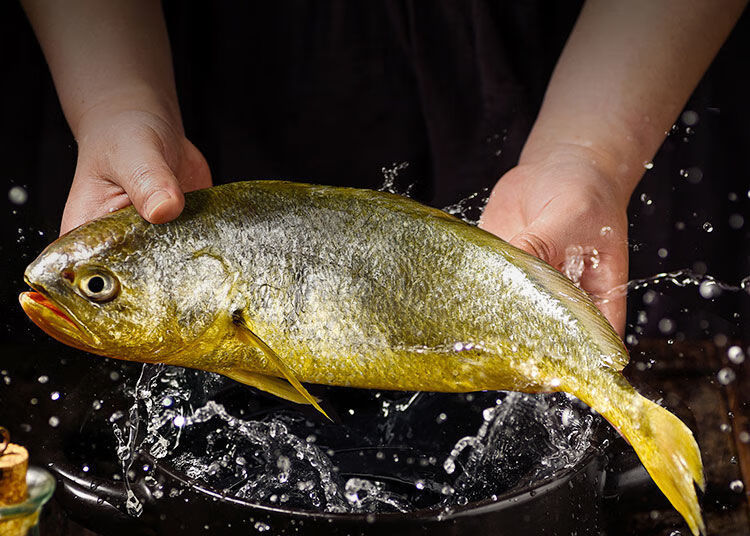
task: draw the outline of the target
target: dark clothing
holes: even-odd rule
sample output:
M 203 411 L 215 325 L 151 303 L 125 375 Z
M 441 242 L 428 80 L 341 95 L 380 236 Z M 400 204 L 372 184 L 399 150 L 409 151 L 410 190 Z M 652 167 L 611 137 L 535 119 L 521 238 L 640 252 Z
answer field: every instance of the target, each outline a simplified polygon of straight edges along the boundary
M 578 13 L 578 3 L 568 4 L 562 17 L 559 8 L 542 10 L 537 2 L 327 2 L 298 0 L 285 2 L 185 4 L 181 2 L 167 3 L 166 13 L 174 51 L 178 87 L 188 134 L 207 157 L 217 179 L 284 178 L 329 184 L 376 188 L 383 182 L 382 167 L 405 161 L 409 163 L 397 186 L 404 190 L 413 183 L 415 197 L 440 207 L 494 183 L 502 173 L 514 165 L 538 109 L 550 72 Z

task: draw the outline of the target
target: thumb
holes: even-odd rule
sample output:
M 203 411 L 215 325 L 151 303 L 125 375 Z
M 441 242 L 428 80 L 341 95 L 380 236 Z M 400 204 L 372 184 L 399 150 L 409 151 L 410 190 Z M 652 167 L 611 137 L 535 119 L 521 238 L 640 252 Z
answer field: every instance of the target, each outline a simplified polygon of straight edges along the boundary
M 141 150 L 137 152 L 119 152 L 111 163 L 120 185 L 125 191 L 139 214 L 145 219 L 155 224 L 168 222 L 176 218 L 181 212 L 184 206 L 184 198 L 182 190 L 172 170 L 165 160 L 161 152 L 154 149 L 145 151 Z

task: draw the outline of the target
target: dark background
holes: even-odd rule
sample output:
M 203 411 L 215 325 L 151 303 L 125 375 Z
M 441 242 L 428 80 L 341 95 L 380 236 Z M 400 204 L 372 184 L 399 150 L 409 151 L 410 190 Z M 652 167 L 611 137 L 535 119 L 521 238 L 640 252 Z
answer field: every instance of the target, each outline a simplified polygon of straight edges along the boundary
M 442 207 L 491 184 L 514 163 L 542 98 L 545 84 L 578 12 L 579 2 L 533 3 L 498 2 L 370 3 L 365 10 L 352 4 L 292 2 L 263 7 L 222 3 L 207 5 L 167 2 L 165 8 L 172 43 L 177 80 L 187 135 L 206 155 L 216 181 L 237 178 L 291 178 L 314 182 L 376 187 L 383 182 L 381 167 L 405 161 L 411 165 L 400 174 L 397 187 L 404 191 L 410 184 L 417 199 Z M 745 14 L 685 108 L 696 112 L 700 121 L 690 128 L 679 120 L 632 198 L 630 209 L 631 278 L 647 277 L 663 271 L 690 269 L 735 286 L 750 273 L 750 173 L 747 155 L 750 144 L 750 119 L 748 65 L 750 18 Z M 23 342 L 44 337 L 24 318 L 16 300 L 25 266 L 56 234 L 75 164 L 76 145 L 62 115 L 45 62 L 20 7 L 14 1 L 0 4 L 0 45 L 3 52 L 3 83 L 0 88 L 2 180 L 6 191 L 19 184 L 29 192 L 28 202 L 17 207 L 3 194 L 0 302 L 6 307 L 0 326 L 1 340 Z M 684 289 L 661 283 L 643 304 L 641 290 L 629 298 L 629 332 L 683 338 L 746 337 L 749 331 L 750 297 L 747 293 L 726 291 L 713 301 L 702 298 L 694 286 Z M 672 319 L 673 330 L 662 334 L 657 327 L 662 318 Z M 745 219 L 738 229 L 728 223 L 734 214 Z M 637 327 L 638 311 L 647 312 L 647 323 Z M 679 171 L 691 169 L 687 179 Z

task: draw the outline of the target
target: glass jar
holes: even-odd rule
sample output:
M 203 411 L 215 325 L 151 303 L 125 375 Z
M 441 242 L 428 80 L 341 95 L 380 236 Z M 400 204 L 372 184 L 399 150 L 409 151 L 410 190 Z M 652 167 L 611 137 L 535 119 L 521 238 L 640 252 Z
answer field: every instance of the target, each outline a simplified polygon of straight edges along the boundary
M 24 502 L 11 505 L 0 506 L 0 536 L 39 536 L 39 526 L 38 522 L 42 507 L 51 497 L 55 488 L 55 479 L 48 471 L 35 467 L 29 467 L 26 477 L 28 492 L 28 497 Z

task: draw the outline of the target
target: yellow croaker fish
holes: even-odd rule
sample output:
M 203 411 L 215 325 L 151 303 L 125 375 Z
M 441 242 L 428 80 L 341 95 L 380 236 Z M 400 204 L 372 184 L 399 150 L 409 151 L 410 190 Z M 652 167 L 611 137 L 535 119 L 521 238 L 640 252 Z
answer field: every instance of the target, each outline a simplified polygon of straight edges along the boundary
M 291 401 L 319 405 L 300 382 L 382 389 L 454 392 L 509 390 L 529 392 L 562 391 L 573 394 L 605 417 L 631 444 L 654 480 L 696 534 L 705 530 L 693 482 L 704 488 L 701 455 L 690 430 L 667 410 L 639 395 L 620 373 L 629 359 L 624 345 L 589 297 L 553 268 L 491 234 L 444 213 L 399 196 L 379 192 L 274 181 L 254 181 L 220 186 L 187 194 L 185 211 L 174 223 L 149 225 L 130 207 L 77 228 L 50 245 L 26 270 L 25 279 L 34 291 L 21 293 L 20 302 L 29 317 L 43 330 L 65 344 L 107 357 L 211 370 Z

